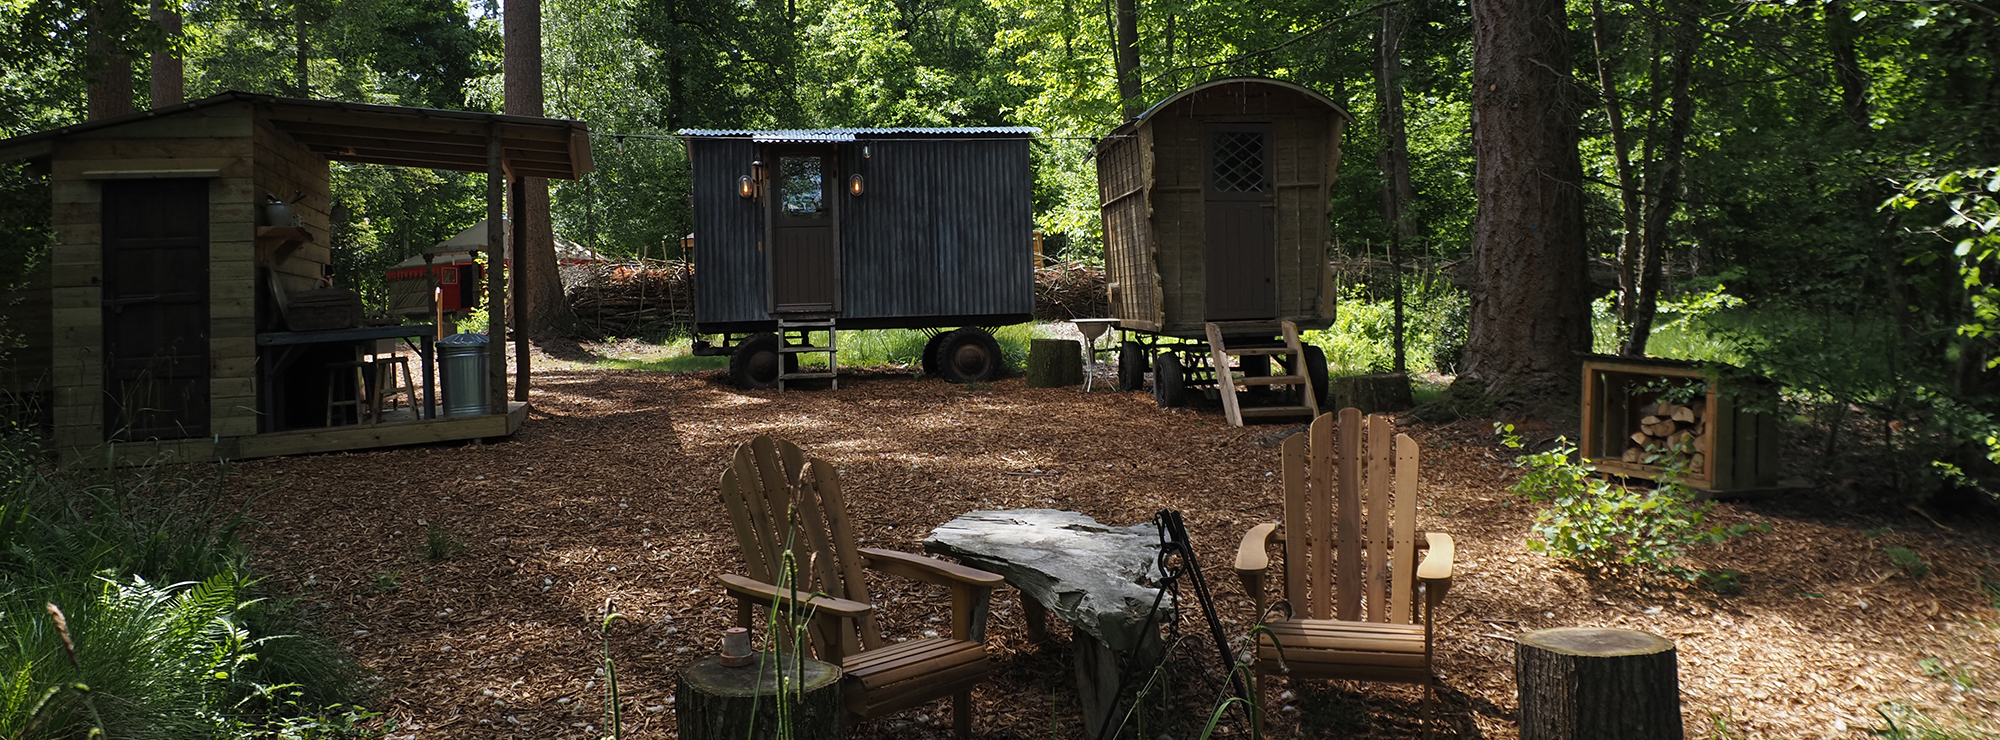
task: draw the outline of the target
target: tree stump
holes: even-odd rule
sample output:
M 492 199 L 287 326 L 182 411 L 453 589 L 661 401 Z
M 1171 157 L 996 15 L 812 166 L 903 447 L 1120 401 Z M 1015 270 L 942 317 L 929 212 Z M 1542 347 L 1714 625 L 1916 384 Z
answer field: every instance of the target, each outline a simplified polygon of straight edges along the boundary
M 682 740 L 766 740 L 779 738 L 777 656 L 767 653 L 745 667 L 724 667 L 714 655 L 682 668 L 676 695 L 676 715 Z M 809 659 L 786 664 L 785 683 L 791 726 L 788 737 L 798 740 L 838 740 L 844 736 L 843 723 L 845 712 L 840 690 L 841 671 L 833 665 Z
M 1365 414 L 1402 411 L 1413 408 L 1411 385 L 1407 375 L 1396 373 L 1377 374 L 1341 377 L 1333 380 L 1333 403 L 1321 402 L 1322 410 L 1352 407 L 1359 409 Z
M 1674 643 L 1661 637 L 1639 631 L 1599 628 L 1556 628 L 1525 633 L 1517 637 L 1516 673 L 1520 711 L 1521 740 L 1585 740 L 1608 737 L 1624 740 L 1678 740 L 1683 737 Z
M 1044 388 L 1077 385 L 1083 383 L 1082 357 L 1080 344 L 1074 340 L 1054 339 L 1032 339 L 1031 343 L 1026 375 L 1026 384 L 1030 387 Z

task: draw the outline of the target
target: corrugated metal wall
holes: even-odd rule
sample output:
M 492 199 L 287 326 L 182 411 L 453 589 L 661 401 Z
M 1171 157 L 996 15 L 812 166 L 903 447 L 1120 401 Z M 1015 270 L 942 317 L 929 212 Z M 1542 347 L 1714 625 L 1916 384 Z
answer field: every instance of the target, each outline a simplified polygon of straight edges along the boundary
M 842 192 L 842 318 L 872 318 L 1030 314 L 1033 310 L 1032 237 L 1032 175 L 1026 137 L 938 140 L 862 138 L 842 148 L 843 177 L 858 172 L 864 176 L 865 194 L 857 197 Z M 870 157 L 859 156 L 863 145 L 869 148 Z
M 738 196 L 738 177 L 750 174 L 750 163 L 758 158 L 758 145 L 746 139 L 688 139 L 692 168 L 692 188 L 695 234 L 695 316 L 697 324 L 768 320 L 767 261 L 762 245 L 764 219 L 757 201 Z

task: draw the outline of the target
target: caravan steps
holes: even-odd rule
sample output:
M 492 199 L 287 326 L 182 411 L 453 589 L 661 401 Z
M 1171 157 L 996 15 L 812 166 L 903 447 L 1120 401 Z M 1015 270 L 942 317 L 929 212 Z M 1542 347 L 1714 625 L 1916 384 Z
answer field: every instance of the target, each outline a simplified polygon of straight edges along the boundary
M 1296 324 L 1284 320 L 1281 324 L 1284 337 L 1284 346 L 1228 347 L 1219 327 L 1212 322 L 1206 325 L 1211 361 L 1226 417 L 1232 426 L 1243 426 L 1245 419 L 1255 419 L 1303 416 L 1309 420 L 1318 416 L 1318 401 L 1314 395 L 1306 369 Z M 1302 405 L 1244 407 L 1238 396 L 1245 389 L 1256 386 L 1271 387 L 1297 387 L 1297 397 L 1303 400 Z M 1277 375 L 1251 375 L 1240 373 L 1231 358 L 1276 356 L 1283 355 L 1290 357 L 1288 373 Z
M 783 391 L 787 381 L 810 380 L 830 380 L 833 389 L 838 390 L 838 338 L 833 315 L 805 315 L 787 316 L 781 315 L 778 319 L 778 333 L 780 340 L 779 354 L 793 356 L 809 353 L 825 353 L 828 359 L 826 369 L 815 368 L 811 370 L 797 369 L 781 372 L 778 378 L 778 389 Z M 813 345 L 813 335 L 824 333 L 825 344 Z

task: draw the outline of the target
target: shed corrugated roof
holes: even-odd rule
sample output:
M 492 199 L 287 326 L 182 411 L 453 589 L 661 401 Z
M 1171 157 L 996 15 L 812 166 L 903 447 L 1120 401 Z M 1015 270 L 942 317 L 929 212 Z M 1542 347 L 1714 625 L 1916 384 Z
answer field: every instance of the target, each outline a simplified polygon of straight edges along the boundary
M 946 138 L 957 136 L 1028 136 L 1041 132 L 1037 127 L 970 127 L 948 128 L 897 127 L 893 128 L 839 128 L 784 130 L 698 129 L 683 129 L 677 132 L 681 136 L 711 138 L 748 138 L 758 142 L 842 142 L 853 141 L 860 137 L 911 136 Z

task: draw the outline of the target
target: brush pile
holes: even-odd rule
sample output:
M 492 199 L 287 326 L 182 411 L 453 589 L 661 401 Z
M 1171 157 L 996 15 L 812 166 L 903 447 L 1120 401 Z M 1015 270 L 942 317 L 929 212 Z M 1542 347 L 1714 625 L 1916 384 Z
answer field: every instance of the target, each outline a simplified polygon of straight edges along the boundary
M 1111 316 L 1104 268 L 1081 262 L 1059 261 L 1036 270 L 1035 301 L 1035 318 L 1044 321 L 1066 321 L 1076 318 L 1103 318 Z
M 692 264 L 682 260 L 634 260 L 623 262 L 563 266 L 562 275 L 570 306 L 584 334 L 590 337 L 658 337 L 676 333 L 693 322 Z

